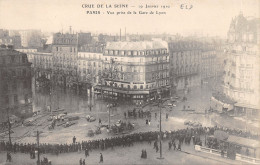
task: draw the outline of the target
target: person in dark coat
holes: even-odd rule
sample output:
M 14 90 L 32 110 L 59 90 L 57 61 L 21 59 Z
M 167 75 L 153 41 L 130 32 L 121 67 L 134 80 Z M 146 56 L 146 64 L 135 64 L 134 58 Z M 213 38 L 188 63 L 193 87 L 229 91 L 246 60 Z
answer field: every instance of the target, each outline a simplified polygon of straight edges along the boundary
M 100 162 L 98 163 L 103 163 L 103 156 L 101 152 L 100 154 Z
M 80 158 L 79 164 L 82 165 L 82 158 Z
M 85 155 L 86 157 L 89 156 L 89 152 L 87 148 L 85 150 Z
M 156 147 L 156 152 L 160 151 L 159 150 L 158 144 Z
M 176 150 L 176 146 L 175 142 L 173 142 L 173 146 L 174 150 Z
M 83 159 L 83 164 L 81 165 L 85 165 L 85 159 Z
M 145 149 L 144 151 L 144 157 L 146 160 L 147 157 L 147 153 Z
M 178 145 L 178 150 L 181 151 L 181 146 L 180 141 Z
M 77 142 L 76 141 L 76 137 L 74 135 L 73 139 L 73 143 Z
M 156 148 L 157 145 L 158 147 L 158 144 L 156 140 L 154 143 L 154 147 L 152 148 Z
M 171 141 L 168 142 L 169 150 L 171 150 L 172 145 Z

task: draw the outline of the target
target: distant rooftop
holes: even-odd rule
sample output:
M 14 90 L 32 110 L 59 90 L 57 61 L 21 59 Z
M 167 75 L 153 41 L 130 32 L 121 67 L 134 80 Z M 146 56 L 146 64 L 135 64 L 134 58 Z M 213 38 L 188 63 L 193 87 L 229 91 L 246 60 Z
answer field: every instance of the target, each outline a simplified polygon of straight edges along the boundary
M 6 48 L 0 48 L 0 56 L 16 55 L 23 54 L 25 54 L 20 52 L 19 52 L 15 50 Z
M 137 42 L 108 42 L 106 46 L 106 49 L 113 50 L 141 50 L 158 49 L 163 49 L 167 48 L 167 42 L 163 41 L 139 41 Z

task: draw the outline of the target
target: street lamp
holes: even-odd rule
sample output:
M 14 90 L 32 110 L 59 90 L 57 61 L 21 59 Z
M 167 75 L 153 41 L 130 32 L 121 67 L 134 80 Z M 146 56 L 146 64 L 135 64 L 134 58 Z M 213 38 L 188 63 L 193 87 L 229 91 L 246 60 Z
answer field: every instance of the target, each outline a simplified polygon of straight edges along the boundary
M 162 156 L 162 141 L 161 138 L 162 140 L 162 136 L 161 121 L 161 102 L 162 104 L 161 96 L 161 92 L 159 91 L 157 91 L 157 93 L 159 96 L 158 106 L 160 111 L 160 157 L 156 159 L 164 159 Z
M 110 110 L 111 106 L 108 104 L 107 103 L 107 107 L 109 111 L 109 129 L 110 127 Z

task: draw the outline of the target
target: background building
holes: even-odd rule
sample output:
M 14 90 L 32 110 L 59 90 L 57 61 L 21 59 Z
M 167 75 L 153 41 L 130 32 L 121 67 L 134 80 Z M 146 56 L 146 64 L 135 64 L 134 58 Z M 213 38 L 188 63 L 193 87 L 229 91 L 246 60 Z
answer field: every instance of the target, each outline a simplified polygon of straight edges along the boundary
M 19 52 L 12 49 L 6 48 L 2 45 L 0 49 L 0 106 L 1 114 L 0 120 L 7 120 L 7 115 L 9 112 L 9 115 L 13 114 L 19 117 L 26 117 L 32 114 L 32 99 L 31 76 L 31 64 L 32 63 L 28 62 L 27 55 Z
M 60 33 L 57 33 L 53 35 L 53 43 L 52 47 L 53 59 L 53 65 L 54 73 L 58 76 L 57 83 L 66 86 L 71 87 L 75 85 L 78 85 L 78 51 L 80 47 L 91 42 L 91 34 L 89 33 L 79 33 L 75 34 L 69 33 L 64 34 Z
M 202 50 L 202 45 L 201 43 L 196 41 L 182 40 L 181 41 L 177 40 L 178 41 L 172 41 L 168 43 L 169 47 L 170 69 L 170 78 L 171 90 L 172 94 L 179 90 L 187 90 L 187 89 L 195 86 L 199 86 L 201 83 L 201 72 Z
M 36 48 L 43 47 L 44 42 L 43 44 L 42 39 L 42 35 L 40 30 L 19 30 L 19 32 L 21 39 L 21 46 L 27 48 Z
M 10 45 L 14 46 L 12 47 L 16 49 L 18 48 L 21 48 L 21 38 L 19 34 L 14 35 L 10 35 L 10 32 L 8 30 L 0 29 L 0 45 Z
M 103 53 L 102 51 L 98 51 L 94 52 L 84 51 L 83 49 L 79 52 L 78 53 L 78 73 L 80 83 L 82 87 L 88 88 L 93 86 L 99 83 L 100 78 L 102 74 L 102 59 Z
M 234 115 L 244 115 L 250 118 L 258 117 L 259 113 L 260 101 L 260 68 L 259 63 L 260 59 L 259 48 L 259 40 L 260 34 L 259 19 L 253 18 L 245 18 L 241 12 L 238 16 L 232 19 L 228 33 L 228 38 L 226 46 L 225 55 L 224 65 L 223 88 L 223 92 L 225 96 L 234 101 L 234 103 L 230 106 L 231 108 L 226 110 L 234 110 Z
M 167 43 L 162 41 L 146 41 L 144 42 L 108 42 L 105 48 L 103 59 L 103 79 L 102 83 L 94 88 L 101 93 L 106 97 L 110 98 L 114 98 L 126 100 L 133 100 L 134 102 L 147 101 L 152 98 L 157 97 L 157 92 L 158 90 L 162 91 L 162 95 L 169 95 L 169 58 L 167 46 Z

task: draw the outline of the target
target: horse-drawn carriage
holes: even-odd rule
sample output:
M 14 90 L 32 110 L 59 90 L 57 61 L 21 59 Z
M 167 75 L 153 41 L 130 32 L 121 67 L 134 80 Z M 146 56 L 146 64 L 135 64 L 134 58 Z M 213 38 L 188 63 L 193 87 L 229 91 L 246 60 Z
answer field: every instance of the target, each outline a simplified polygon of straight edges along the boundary
M 128 117 L 130 118 L 132 117 L 137 118 L 135 117 L 144 118 L 151 118 L 151 113 L 148 109 L 148 111 L 145 111 L 141 108 L 135 108 L 131 111 L 132 110 L 128 110 Z
M 129 122 L 127 123 L 123 122 L 120 120 L 115 124 L 111 125 L 110 129 L 113 134 L 117 134 L 124 133 L 131 131 L 134 129 L 134 124 Z

